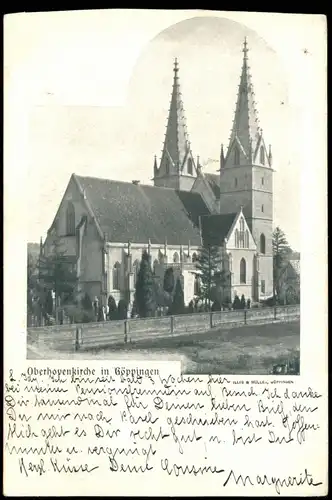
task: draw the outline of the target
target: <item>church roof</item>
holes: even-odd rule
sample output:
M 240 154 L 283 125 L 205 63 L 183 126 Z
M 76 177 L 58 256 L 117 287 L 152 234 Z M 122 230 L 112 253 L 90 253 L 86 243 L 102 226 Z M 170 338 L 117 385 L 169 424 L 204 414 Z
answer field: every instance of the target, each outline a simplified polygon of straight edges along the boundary
M 199 225 L 199 216 L 209 214 L 209 211 L 199 193 L 186 192 L 165 188 L 90 177 L 84 177 L 75 175 L 76 179 L 84 191 L 99 224 L 103 232 L 108 234 L 109 241 L 118 242 L 147 243 L 150 238 L 151 244 L 163 244 L 166 238 L 168 244 L 187 245 L 189 240 L 192 245 L 201 245 L 201 239 Z
M 201 217 L 201 222 L 202 238 L 205 244 L 219 246 L 223 245 L 224 241 L 228 234 L 238 213 L 229 213 L 227 214 L 206 215 Z
M 220 176 L 217 174 L 206 173 L 204 174 L 213 191 L 213 192 L 217 199 L 221 198 L 220 197 Z

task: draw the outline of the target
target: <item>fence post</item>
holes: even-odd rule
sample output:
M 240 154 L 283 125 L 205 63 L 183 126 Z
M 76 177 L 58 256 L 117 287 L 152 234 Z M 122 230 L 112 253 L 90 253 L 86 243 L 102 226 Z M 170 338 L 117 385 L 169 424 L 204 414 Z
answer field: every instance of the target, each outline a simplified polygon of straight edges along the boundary
M 247 311 L 248 310 L 244 309 L 244 323 L 246 326 L 247 322 Z
M 174 331 L 174 316 L 172 316 L 174 315 L 170 316 L 171 323 L 170 325 L 171 331 L 171 335 Z
M 214 312 L 210 311 L 210 329 L 214 328 L 213 327 L 213 313 Z
M 128 322 L 127 318 L 124 322 L 124 343 L 127 343 L 128 335 Z
M 76 326 L 76 330 L 75 343 L 75 351 L 78 351 L 79 349 L 79 328 L 80 327 Z

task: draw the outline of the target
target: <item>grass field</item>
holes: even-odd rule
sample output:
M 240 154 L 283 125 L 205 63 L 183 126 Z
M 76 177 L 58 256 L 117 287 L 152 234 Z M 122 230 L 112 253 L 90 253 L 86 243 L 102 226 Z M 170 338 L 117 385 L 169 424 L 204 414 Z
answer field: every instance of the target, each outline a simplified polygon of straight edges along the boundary
M 205 374 L 209 373 L 220 374 L 268 374 L 275 364 L 281 364 L 291 359 L 299 357 L 300 343 L 300 321 L 295 322 L 244 326 L 226 329 L 213 329 L 207 332 L 195 334 L 186 334 L 177 337 L 143 341 L 136 344 L 86 352 L 69 353 L 45 352 L 28 352 L 28 359 L 92 359 L 165 360 L 174 361 L 178 360 L 182 362 L 182 372 L 190 374 Z

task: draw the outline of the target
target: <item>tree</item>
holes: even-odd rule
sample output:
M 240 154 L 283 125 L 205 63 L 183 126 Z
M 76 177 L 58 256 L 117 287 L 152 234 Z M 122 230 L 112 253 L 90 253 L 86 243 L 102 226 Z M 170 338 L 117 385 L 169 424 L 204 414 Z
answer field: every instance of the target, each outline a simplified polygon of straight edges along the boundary
M 219 268 L 221 260 L 219 247 L 207 245 L 200 248 L 197 259 L 196 263 L 196 267 L 199 272 L 201 286 L 200 287 L 200 298 L 206 303 L 204 304 L 210 303 L 211 297 L 211 293 L 212 287 L 217 285 L 220 279 L 220 272 Z
M 180 279 L 178 278 L 176 282 L 175 290 L 172 304 L 170 309 L 170 313 L 171 315 L 184 314 L 185 308 L 184 299 L 184 295 Z
M 34 297 L 39 296 L 40 288 L 38 284 L 38 266 L 39 244 L 34 244 L 28 243 L 27 254 L 27 311 L 30 315 L 34 313 L 35 308 Z
M 170 294 L 173 292 L 174 288 L 175 281 L 174 276 L 174 272 L 172 267 L 168 267 L 170 268 L 167 268 L 164 275 L 164 279 L 163 288 L 166 292 Z
M 123 320 L 123 319 L 127 319 L 128 310 L 128 306 L 127 302 L 123 299 L 120 299 L 118 305 L 118 319 Z
M 229 271 L 223 270 L 214 272 L 213 282 L 214 284 L 211 289 L 210 297 L 213 302 L 219 302 L 217 303 L 225 304 L 229 299 L 227 301 L 227 296 L 225 293 L 225 288 L 229 288 L 230 284 L 230 275 Z
M 142 255 L 142 258 L 136 282 L 135 297 L 138 313 L 140 317 L 150 317 L 155 315 L 156 307 L 155 286 L 153 274 L 151 269 L 150 260 L 150 256 L 145 250 Z
M 156 304 L 160 311 L 162 312 L 166 309 L 164 308 L 169 308 L 172 304 L 173 297 L 172 292 L 168 292 L 163 288 L 163 284 L 157 279 L 155 279 L 155 296 Z
M 77 275 L 72 263 L 68 258 L 65 251 L 61 250 L 61 242 L 55 239 L 54 244 L 53 252 L 46 256 L 44 255 L 40 256 L 38 263 L 39 280 L 45 292 L 45 297 L 43 301 L 44 307 L 47 292 L 53 290 L 55 294 L 56 305 L 59 298 L 68 302 L 73 301 L 77 282 Z
M 116 302 L 113 296 L 111 294 L 108 299 L 108 314 L 109 320 L 113 320 L 117 319 L 117 315 L 118 309 L 116 305 Z
M 45 312 L 50 316 L 52 316 L 53 312 L 53 298 L 51 290 L 48 290 L 46 295 L 45 302 Z
M 282 279 L 288 263 L 290 254 L 293 253 L 288 243 L 285 233 L 277 226 L 273 233 L 272 238 L 273 260 L 273 272 L 274 290 L 274 294 L 279 302 L 280 298 L 280 294 L 282 287 Z
M 38 258 L 37 258 L 29 252 L 28 251 L 27 258 L 27 283 L 28 289 L 32 289 L 36 287 L 38 274 L 38 268 L 37 270 L 38 262 Z

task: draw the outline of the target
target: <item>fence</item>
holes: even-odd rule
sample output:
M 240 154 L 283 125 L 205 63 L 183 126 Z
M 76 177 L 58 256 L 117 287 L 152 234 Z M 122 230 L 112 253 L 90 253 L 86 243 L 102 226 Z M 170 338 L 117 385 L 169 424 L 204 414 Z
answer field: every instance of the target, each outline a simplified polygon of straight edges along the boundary
M 222 311 L 160 317 L 131 319 L 118 321 L 65 325 L 61 325 L 33 328 L 28 328 L 28 343 L 35 344 L 51 349 L 66 351 L 97 348 L 121 344 L 134 343 L 138 341 L 176 336 L 189 332 L 195 333 L 205 331 L 215 327 L 237 326 L 272 322 L 277 321 L 292 321 L 300 318 L 300 305 L 294 306 L 280 306 L 269 308 L 249 309 L 234 311 Z

